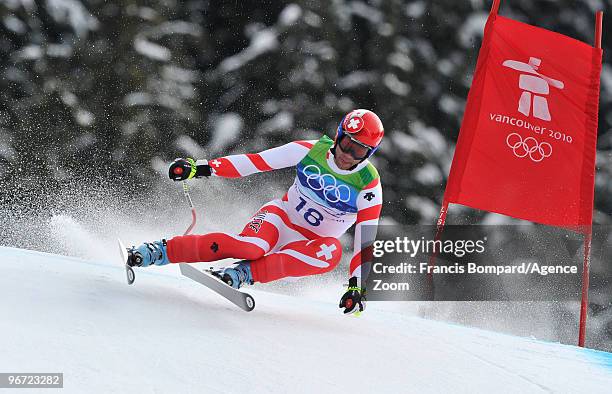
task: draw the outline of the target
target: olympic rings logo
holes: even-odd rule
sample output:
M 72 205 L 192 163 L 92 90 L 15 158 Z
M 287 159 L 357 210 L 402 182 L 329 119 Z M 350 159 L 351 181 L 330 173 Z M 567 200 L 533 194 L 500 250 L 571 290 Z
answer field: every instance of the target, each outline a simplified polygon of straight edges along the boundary
M 546 142 L 539 142 L 533 137 L 528 137 L 524 139 L 517 133 L 512 133 L 507 136 L 506 141 L 507 145 L 511 148 L 515 156 L 519 158 L 523 158 L 527 156 L 534 162 L 540 162 L 545 158 L 552 156 L 552 146 Z
M 318 166 L 311 164 L 303 168 L 302 172 L 306 177 L 306 183 L 313 191 L 323 191 L 323 195 L 328 202 L 333 203 L 342 202 L 346 203 L 350 200 L 351 194 L 350 188 L 345 184 L 338 185 L 337 180 L 332 174 L 325 174 L 321 175 L 321 171 Z M 313 173 L 307 173 L 307 171 L 310 167 L 314 168 Z M 346 190 L 346 193 L 343 193 L 342 190 Z M 326 178 L 330 180 L 326 182 Z

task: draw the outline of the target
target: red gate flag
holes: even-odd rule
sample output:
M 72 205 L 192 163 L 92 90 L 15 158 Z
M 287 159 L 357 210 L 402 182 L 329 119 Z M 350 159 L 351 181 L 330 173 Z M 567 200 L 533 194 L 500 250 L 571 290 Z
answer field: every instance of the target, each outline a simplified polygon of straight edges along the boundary
M 445 194 L 445 201 L 548 225 L 577 229 L 591 226 L 592 218 L 600 75 L 602 58 L 602 50 L 563 35 L 506 18 L 492 12 L 488 19 L 472 85 L 470 91 Z

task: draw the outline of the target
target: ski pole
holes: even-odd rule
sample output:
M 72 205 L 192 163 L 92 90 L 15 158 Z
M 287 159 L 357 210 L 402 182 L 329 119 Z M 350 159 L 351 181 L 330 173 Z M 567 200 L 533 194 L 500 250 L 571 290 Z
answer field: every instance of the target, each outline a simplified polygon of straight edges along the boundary
M 186 235 L 190 234 L 194 227 L 195 226 L 197 217 L 196 216 L 196 211 L 189 193 L 189 189 L 188 185 L 186 181 L 182 181 L 182 184 L 185 197 L 190 207 L 192 215 L 192 221 L 190 225 L 185 232 L 184 235 Z

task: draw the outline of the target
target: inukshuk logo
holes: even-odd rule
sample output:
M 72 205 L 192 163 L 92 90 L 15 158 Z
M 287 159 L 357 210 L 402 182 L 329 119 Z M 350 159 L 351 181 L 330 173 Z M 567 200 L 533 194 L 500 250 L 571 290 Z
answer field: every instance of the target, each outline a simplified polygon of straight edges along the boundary
M 552 120 L 546 96 L 550 94 L 550 86 L 560 89 L 564 89 L 564 83 L 541 74 L 537 71 L 541 63 L 541 59 L 530 57 L 529 63 L 513 60 L 505 60 L 502 65 L 511 69 L 521 72 L 519 79 L 519 87 L 522 91 L 518 105 L 518 111 L 524 115 L 529 117 L 532 112 L 534 117 L 547 121 Z

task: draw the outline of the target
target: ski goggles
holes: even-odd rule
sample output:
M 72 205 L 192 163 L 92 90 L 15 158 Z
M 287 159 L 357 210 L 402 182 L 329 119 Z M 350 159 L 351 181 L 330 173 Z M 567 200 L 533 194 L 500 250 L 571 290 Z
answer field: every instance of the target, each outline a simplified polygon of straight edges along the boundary
M 362 160 L 368 157 L 373 147 L 366 145 L 355 139 L 348 134 L 344 134 L 338 143 L 338 147 L 345 153 L 349 154 L 356 160 Z

